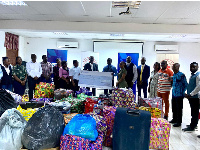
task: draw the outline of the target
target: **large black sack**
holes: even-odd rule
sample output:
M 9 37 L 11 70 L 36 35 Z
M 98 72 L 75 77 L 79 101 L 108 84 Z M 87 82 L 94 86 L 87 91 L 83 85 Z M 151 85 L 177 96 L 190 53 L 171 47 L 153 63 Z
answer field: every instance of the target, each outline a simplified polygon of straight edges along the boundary
M 8 109 L 16 108 L 17 106 L 17 105 L 14 99 L 13 98 L 6 90 L 2 89 L 0 91 L 0 116 Z
M 59 146 L 60 140 L 60 136 L 62 135 L 64 128 L 64 119 L 62 113 L 58 111 L 55 107 L 49 106 L 45 106 L 47 107 L 40 108 L 30 119 L 24 129 L 24 131 L 22 135 L 22 143 L 27 149 L 31 149 L 35 150 L 52 148 L 55 147 Z

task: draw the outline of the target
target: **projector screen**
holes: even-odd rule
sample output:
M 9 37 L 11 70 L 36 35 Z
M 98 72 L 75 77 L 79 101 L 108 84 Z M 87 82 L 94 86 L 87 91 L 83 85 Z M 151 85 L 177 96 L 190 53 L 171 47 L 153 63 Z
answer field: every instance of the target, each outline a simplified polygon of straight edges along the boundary
M 130 42 L 117 42 L 111 41 L 113 42 L 107 41 L 94 41 L 94 52 L 98 52 L 99 54 L 99 62 L 98 67 L 99 65 L 99 71 L 101 72 L 103 71 L 103 67 L 107 65 L 107 58 L 111 58 L 112 60 L 112 65 L 114 65 L 117 69 L 118 67 L 118 53 L 139 53 L 139 60 L 137 61 L 140 61 L 140 59 L 142 56 L 142 48 L 143 44 L 142 42 L 138 43 Z M 138 65 L 140 65 L 140 62 L 138 62 Z

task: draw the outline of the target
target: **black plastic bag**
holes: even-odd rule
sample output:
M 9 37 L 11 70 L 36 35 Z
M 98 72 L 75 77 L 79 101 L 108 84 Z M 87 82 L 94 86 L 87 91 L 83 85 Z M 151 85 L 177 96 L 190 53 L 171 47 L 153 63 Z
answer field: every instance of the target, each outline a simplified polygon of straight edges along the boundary
M 1 89 L 0 92 L 0 116 L 8 109 L 16 108 L 17 106 L 16 102 L 15 101 L 11 95 L 5 90 Z
M 22 144 L 28 149 L 38 150 L 39 149 L 46 149 L 55 147 L 59 146 L 60 140 L 60 136 L 62 135 L 64 128 L 64 119 L 62 113 L 58 111 L 55 107 L 50 106 L 46 106 L 46 107 L 41 108 L 31 117 L 26 126 L 22 135 Z

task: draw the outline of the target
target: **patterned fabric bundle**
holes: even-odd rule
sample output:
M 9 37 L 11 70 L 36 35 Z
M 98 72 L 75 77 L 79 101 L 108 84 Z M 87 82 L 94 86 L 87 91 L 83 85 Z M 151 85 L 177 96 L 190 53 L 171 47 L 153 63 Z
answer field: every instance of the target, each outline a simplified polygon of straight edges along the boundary
M 63 114 L 64 119 L 65 123 L 65 125 L 69 123 L 69 122 L 74 116 L 78 114 L 79 113 L 72 113 L 68 114 Z
M 34 99 L 35 98 L 52 98 L 54 97 L 54 93 L 55 85 L 49 83 L 41 82 L 38 84 L 36 84 L 35 91 Z
M 97 130 L 99 134 L 103 134 L 104 138 L 105 141 L 105 137 L 107 130 L 106 119 L 103 117 L 102 116 L 91 113 L 89 114 L 95 119 L 97 127 Z
M 98 103 L 97 99 L 91 98 L 86 98 L 85 107 L 85 113 L 88 113 L 93 112 L 94 105 Z
M 73 90 L 59 89 L 58 89 L 54 91 L 54 99 L 57 100 L 61 100 L 62 98 L 66 98 L 67 97 L 71 94 L 73 94 Z
M 158 108 L 146 107 L 142 106 L 138 108 L 141 110 L 150 111 L 151 113 L 151 117 L 156 118 L 161 118 L 161 110 Z
M 18 94 L 12 92 L 8 90 L 6 90 L 10 95 L 11 93 L 11 95 L 16 102 L 17 103 L 22 101 L 22 96 L 21 96 Z
M 141 96 L 138 100 L 139 106 L 151 107 L 158 108 L 161 110 L 162 110 L 162 98 L 158 97 L 154 98 L 141 98 Z
M 65 134 L 67 135 L 61 136 L 60 143 L 60 150 L 102 150 L 103 136 L 102 134 L 98 135 L 97 140 L 93 142 L 87 139 L 72 135 L 71 135 Z
M 28 121 L 37 110 L 37 109 L 28 108 L 27 110 L 21 108 L 20 104 L 17 108 L 18 111 L 22 114 L 26 121 Z
M 77 113 L 81 114 L 84 113 L 84 109 L 85 107 L 84 103 L 84 99 L 70 98 L 63 98 L 62 101 L 67 101 L 71 104 L 71 108 L 70 112 L 73 113 Z
M 35 102 L 52 102 L 53 100 L 53 98 L 34 98 L 30 101 Z
M 27 95 L 23 95 L 22 98 L 21 102 L 28 102 L 29 100 L 29 96 Z
M 135 97 L 132 90 L 130 89 L 126 90 L 122 89 L 114 89 L 112 92 L 111 100 L 113 105 L 113 106 L 118 107 L 123 107 L 127 108 L 125 107 L 134 108 L 135 106 L 134 99 Z
M 79 91 L 76 91 L 75 95 L 77 98 L 81 96 L 81 94 L 89 96 L 92 96 L 92 92 L 91 92 L 87 89 L 84 87 L 82 89 L 81 87 Z
M 171 125 L 168 121 L 162 118 L 152 118 L 151 121 L 150 139 L 150 144 L 149 149 L 163 149 L 168 150 L 169 148 L 169 140 Z
M 105 106 L 103 110 L 103 116 L 105 119 L 106 120 L 107 130 L 105 138 L 104 145 L 109 147 L 112 146 L 112 139 L 111 137 L 113 129 L 114 121 L 115 114 L 116 110 L 116 107 L 110 106 Z

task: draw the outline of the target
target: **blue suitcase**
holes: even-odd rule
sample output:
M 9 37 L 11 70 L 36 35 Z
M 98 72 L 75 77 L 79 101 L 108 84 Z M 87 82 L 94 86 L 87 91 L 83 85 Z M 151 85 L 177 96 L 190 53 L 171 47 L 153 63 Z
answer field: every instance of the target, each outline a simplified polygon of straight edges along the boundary
M 113 133 L 113 150 L 147 150 L 149 149 L 150 135 L 151 115 L 150 112 L 146 111 L 133 109 L 127 108 L 120 108 L 118 107 L 116 111 L 114 122 Z

